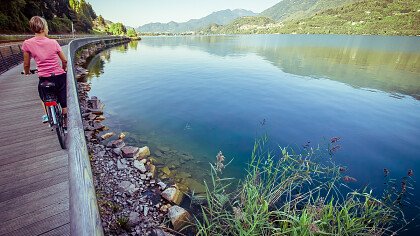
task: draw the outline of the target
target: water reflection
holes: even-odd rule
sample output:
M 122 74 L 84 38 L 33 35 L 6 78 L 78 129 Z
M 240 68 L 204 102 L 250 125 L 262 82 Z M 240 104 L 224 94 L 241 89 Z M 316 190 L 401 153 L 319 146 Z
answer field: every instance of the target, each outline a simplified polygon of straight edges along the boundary
M 106 50 L 102 52 L 98 55 L 99 56 L 94 57 L 91 61 L 88 68 L 89 72 L 88 79 L 94 77 L 98 78 L 104 72 L 104 68 L 105 64 L 110 62 L 111 52 L 112 51 Z
M 420 101 L 420 50 L 419 45 L 420 39 L 413 37 L 338 36 L 325 36 L 321 35 L 315 36 L 298 35 L 290 36 L 268 35 L 270 36 L 253 36 L 247 37 L 225 36 L 174 37 L 165 37 L 145 38 L 142 43 L 151 47 L 169 47 L 174 48 L 182 46 L 204 51 L 210 54 L 224 57 L 244 55 L 250 53 L 257 54 L 278 68 L 287 73 L 321 79 L 324 78 L 341 82 L 357 88 L 364 88 L 389 92 L 393 97 L 400 98 L 400 94 L 408 95 Z

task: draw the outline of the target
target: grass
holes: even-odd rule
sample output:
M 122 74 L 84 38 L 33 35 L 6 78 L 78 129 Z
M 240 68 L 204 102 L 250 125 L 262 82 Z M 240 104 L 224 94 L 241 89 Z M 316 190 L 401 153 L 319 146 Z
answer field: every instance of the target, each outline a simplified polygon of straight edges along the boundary
M 267 139 L 263 139 L 256 142 L 252 154 L 245 179 L 238 184 L 234 191 L 230 191 L 235 180 L 228 178 L 222 178 L 223 173 L 212 165 L 211 171 L 212 175 L 210 183 L 206 183 L 206 190 L 205 203 L 202 207 L 202 215 L 196 218 L 197 235 L 322 235 L 393 235 L 401 230 L 408 224 L 401 209 L 401 201 L 407 192 L 403 189 L 399 192 L 391 182 L 392 187 L 385 191 L 384 196 L 380 198 L 375 197 L 372 191 L 367 188 L 353 191 L 343 180 L 352 181 L 356 179 L 344 175 L 345 168 L 336 165 L 332 160 L 337 140 L 333 140 L 324 153 L 320 147 L 314 148 L 306 147 L 302 154 L 295 154 L 291 149 L 281 148 L 279 155 L 266 150 Z M 411 175 L 406 178 L 411 187 Z

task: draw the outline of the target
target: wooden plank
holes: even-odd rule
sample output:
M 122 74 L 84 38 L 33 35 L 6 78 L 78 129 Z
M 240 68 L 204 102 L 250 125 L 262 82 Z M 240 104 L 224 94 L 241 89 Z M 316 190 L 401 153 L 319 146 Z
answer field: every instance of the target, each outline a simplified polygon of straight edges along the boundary
M 18 165 L 20 168 L 31 165 L 31 168 L 37 168 L 38 165 L 40 167 L 51 161 L 51 159 L 63 159 L 68 165 L 68 159 L 66 154 L 62 150 L 51 152 L 50 152 L 45 154 L 37 155 L 33 155 L 30 157 L 20 160 L 15 160 L 15 158 L 13 162 L 6 163 L 8 164 L 4 163 L 0 166 L 0 176 L 2 176 L 1 172 L 8 170 L 15 170 Z
M 33 174 L 32 175 L 25 178 L 21 176 L 12 176 L 8 178 L 5 178 L 9 181 L 3 182 L 0 186 L 0 194 L 3 192 L 13 188 L 24 186 L 49 179 L 61 174 L 68 174 L 68 168 L 67 164 L 62 165 L 63 164 L 59 163 L 60 165 L 53 165 L 49 168 L 44 170 L 44 167 L 42 173 L 35 173 L 39 171 L 37 171 Z
M 0 198 L 0 202 L 6 201 L 10 199 L 12 199 L 18 196 L 29 193 L 60 183 L 68 181 L 68 174 L 66 172 L 66 174 L 52 177 L 48 179 L 33 183 L 27 185 L 9 189 L 6 191 L 1 193 Z
M 13 219 L 18 218 L 21 216 L 30 214 L 31 215 L 38 211 L 40 209 L 47 207 L 47 206 L 57 204 L 66 201 L 68 201 L 69 196 L 68 191 L 65 191 L 63 195 L 63 193 L 55 193 L 51 195 L 51 194 L 41 199 L 37 199 L 37 201 L 32 203 L 33 204 L 27 204 L 22 207 L 23 206 L 18 206 L 15 208 L 7 210 L 4 210 L 2 215 L 0 215 L 0 222 L 5 222 Z
M 70 223 L 63 225 L 45 233 L 41 234 L 41 236 L 66 236 L 70 235 Z
M 52 192 L 56 194 L 65 193 L 63 194 L 68 194 L 69 189 L 68 188 L 68 182 L 63 182 L 61 183 L 44 188 L 31 193 L 25 194 L 9 200 L 0 203 L 0 209 L 1 209 L 5 212 L 11 209 L 17 209 L 20 207 L 27 207 L 35 202 L 45 198 L 48 198 L 50 196 L 55 196 L 50 194 Z
M 67 209 L 65 209 L 69 206 L 64 204 L 55 205 L 47 209 L 43 209 L 44 211 L 48 211 L 49 214 L 42 215 L 32 219 L 32 221 L 28 220 L 25 220 L 25 216 L 20 220 L 24 220 L 24 222 L 11 222 L 3 228 L 0 227 L 0 235 L 17 236 L 22 236 L 29 235 L 27 236 L 38 235 L 50 231 L 65 224 L 69 223 L 69 213 Z M 58 214 L 50 214 L 53 212 L 58 212 Z M 27 219 L 32 217 L 26 216 Z

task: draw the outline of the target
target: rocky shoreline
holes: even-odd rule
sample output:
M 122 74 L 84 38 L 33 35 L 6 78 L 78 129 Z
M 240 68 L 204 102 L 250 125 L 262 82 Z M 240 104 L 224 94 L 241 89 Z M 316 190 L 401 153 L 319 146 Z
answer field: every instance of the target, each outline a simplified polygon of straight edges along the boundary
M 93 173 L 98 205 L 105 235 L 173 235 L 183 228 L 188 226 L 192 219 L 190 213 L 179 205 L 182 201 L 184 196 L 176 184 L 165 183 L 159 179 L 157 169 L 154 158 L 150 155 L 150 150 L 148 146 L 139 147 L 126 145 L 124 133 L 117 135 L 101 123 L 106 119 L 104 115 L 104 104 L 96 97 L 89 97 L 90 84 L 85 82 L 78 82 L 78 94 L 87 144 Z M 124 42 L 118 42 L 107 44 L 102 42 L 89 45 L 80 50 L 76 55 L 75 62 L 76 79 L 82 81 L 88 74 L 86 68 L 91 58 L 99 52 L 107 48 Z M 164 169 L 163 173 L 168 170 Z

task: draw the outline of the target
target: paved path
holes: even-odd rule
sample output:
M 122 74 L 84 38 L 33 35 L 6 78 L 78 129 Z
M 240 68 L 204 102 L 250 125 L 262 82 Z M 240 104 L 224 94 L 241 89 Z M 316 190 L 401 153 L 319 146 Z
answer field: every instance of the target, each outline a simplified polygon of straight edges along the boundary
M 41 124 L 41 118 L 43 111 L 37 90 L 37 75 L 25 77 L 19 73 L 24 68 L 20 65 L 0 75 L 0 235 L 70 235 L 69 216 L 68 156 L 67 151 L 61 150 L 55 131 L 51 131 L 46 124 Z

